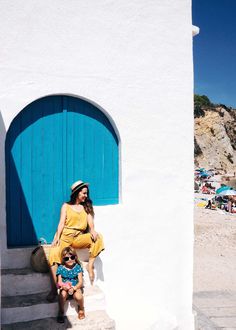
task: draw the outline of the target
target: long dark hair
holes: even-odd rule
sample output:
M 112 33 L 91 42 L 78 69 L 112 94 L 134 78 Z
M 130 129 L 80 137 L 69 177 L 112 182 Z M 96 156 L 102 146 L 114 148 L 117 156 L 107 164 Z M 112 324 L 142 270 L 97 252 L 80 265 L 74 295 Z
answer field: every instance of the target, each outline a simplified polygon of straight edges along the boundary
M 76 199 L 79 193 L 82 189 L 86 187 L 87 189 L 87 197 L 83 203 L 80 204 L 83 205 L 83 206 L 87 214 L 91 214 L 94 217 L 95 212 L 94 214 L 93 204 L 92 200 L 89 197 L 89 190 L 88 186 L 83 186 L 77 190 L 73 193 L 71 194 L 70 199 L 70 200 L 66 203 L 70 205 L 75 205 L 76 203 Z

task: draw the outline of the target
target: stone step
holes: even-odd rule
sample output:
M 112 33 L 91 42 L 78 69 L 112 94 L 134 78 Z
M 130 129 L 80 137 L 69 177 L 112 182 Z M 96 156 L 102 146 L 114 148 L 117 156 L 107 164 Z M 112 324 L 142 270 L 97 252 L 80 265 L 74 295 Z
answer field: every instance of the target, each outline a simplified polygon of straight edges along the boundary
M 1 293 L 2 297 L 23 295 L 32 294 L 48 291 L 50 290 L 50 282 L 49 273 L 38 273 L 34 271 L 30 268 L 26 268 L 22 269 L 1 269 Z M 84 271 L 84 285 L 86 286 L 90 285 L 89 277 L 86 268 L 86 262 L 82 262 L 83 267 Z M 96 268 L 95 270 L 95 280 L 96 278 Z
M 2 324 L 10 324 L 18 322 L 25 322 L 40 319 L 54 317 L 57 315 L 58 307 L 58 302 L 50 303 L 47 302 L 46 298 L 48 291 L 45 292 L 33 294 L 13 296 L 8 296 L 2 297 L 1 304 L 1 318 Z M 89 287 L 85 287 L 84 294 L 85 304 L 85 308 L 87 312 L 99 310 L 105 310 L 105 296 L 103 292 L 96 286 L 91 286 Z M 77 315 L 76 304 L 74 300 L 67 300 L 65 307 L 65 315 Z
M 28 268 L 22 269 L 1 269 L 1 291 L 2 297 L 24 295 L 38 293 L 48 291 L 50 290 L 50 282 L 49 273 L 35 273 L 32 269 Z
M 197 313 L 197 330 L 203 330 L 223 329 L 225 330 L 236 329 L 236 291 L 203 291 L 201 292 L 194 292 L 193 297 L 194 308 Z
M 30 260 L 32 252 L 37 246 L 31 246 L 27 247 L 7 249 L 6 253 L 2 253 L 1 263 L 2 267 L 6 269 L 19 268 L 17 269 L 26 268 L 30 268 Z M 88 260 L 89 254 L 88 249 L 79 249 L 81 250 L 76 250 L 80 261 L 86 261 Z M 14 263 L 11 261 L 14 260 Z
M 29 246 L 31 247 L 17 248 L 7 249 L 5 253 L 2 254 L 2 258 L 1 261 L 2 267 L 7 269 L 16 268 L 29 268 L 30 266 L 30 257 L 32 252 L 35 248 L 37 246 Z M 11 261 L 14 260 L 14 262 Z
M 64 324 L 60 324 L 56 322 L 56 318 L 49 317 L 51 318 L 38 319 L 33 321 L 25 322 L 21 322 L 9 324 L 2 325 L 1 329 L 4 330 L 23 330 L 21 329 L 28 330 L 32 329 L 35 330 L 49 330 L 47 329 L 54 330 L 70 329 L 85 330 L 115 330 L 115 322 L 109 317 L 105 311 L 98 311 L 86 312 L 86 318 L 83 320 L 78 320 L 77 316 L 66 316 Z

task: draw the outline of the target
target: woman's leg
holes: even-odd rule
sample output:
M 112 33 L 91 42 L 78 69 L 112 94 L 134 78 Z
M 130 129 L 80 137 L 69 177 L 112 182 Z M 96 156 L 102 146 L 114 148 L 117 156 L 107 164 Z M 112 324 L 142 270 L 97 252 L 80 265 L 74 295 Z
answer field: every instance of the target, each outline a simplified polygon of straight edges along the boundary
M 89 259 L 88 266 L 87 264 L 87 269 L 89 276 L 91 285 L 93 285 L 94 280 L 95 278 L 94 267 L 95 257 L 90 256 Z
M 104 245 L 102 235 L 99 234 L 99 235 L 96 241 L 93 241 L 90 234 L 86 233 L 78 236 L 75 238 L 72 244 L 72 247 L 76 249 L 77 248 L 78 249 L 89 248 L 90 253 L 89 262 L 87 268 L 91 284 L 92 285 L 93 284 L 95 275 L 94 274 L 94 265 L 95 259 L 104 248 Z
M 50 275 L 51 289 L 48 295 L 47 294 L 47 298 L 48 302 L 53 302 L 55 299 L 57 295 L 57 286 L 56 288 L 57 278 L 56 276 L 57 266 L 58 268 L 57 264 L 53 264 L 55 265 L 50 266 Z
M 99 234 L 99 235 L 96 240 L 97 241 L 92 241 L 92 244 L 90 248 L 90 255 L 88 264 L 88 268 L 87 268 L 91 284 L 92 286 L 95 278 L 94 267 L 95 260 L 96 258 L 100 253 L 100 252 L 104 250 L 104 245 L 103 238 L 101 234 Z
M 73 295 L 73 297 L 77 303 L 78 305 L 78 317 L 79 319 L 83 319 L 85 318 L 84 307 L 84 300 L 83 295 L 80 289 L 78 289 Z

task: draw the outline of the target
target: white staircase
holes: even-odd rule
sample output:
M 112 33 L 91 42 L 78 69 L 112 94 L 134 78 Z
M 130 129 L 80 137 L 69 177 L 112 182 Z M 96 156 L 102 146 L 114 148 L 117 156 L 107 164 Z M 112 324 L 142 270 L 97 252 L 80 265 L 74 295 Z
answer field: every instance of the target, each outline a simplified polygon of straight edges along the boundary
M 66 323 L 62 326 L 56 322 L 56 318 L 58 310 L 58 305 L 57 301 L 51 303 L 47 302 L 46 297 L 50 289 L 50 282 L 49 273 L 37 273 L 28 267 L 21 269 L 1 269 L 1 319 L 2 329 L 28 329 L 33 328 L 34 330 L 39 329 L 65 329 L 65 325 L 69 328 L 83 329 L 92 330 L 115 330 L 115 322 L 109 318 L 105 311 L 105 295 L 97 285 L 90 286 L 87 271 L 84 271 L 84 279 L 85 285 L 84 296 L 86 316 L 85 320 L 78 320 L 77 315 L 77 307 L 73 299 L 67 301 L 65 307 Z

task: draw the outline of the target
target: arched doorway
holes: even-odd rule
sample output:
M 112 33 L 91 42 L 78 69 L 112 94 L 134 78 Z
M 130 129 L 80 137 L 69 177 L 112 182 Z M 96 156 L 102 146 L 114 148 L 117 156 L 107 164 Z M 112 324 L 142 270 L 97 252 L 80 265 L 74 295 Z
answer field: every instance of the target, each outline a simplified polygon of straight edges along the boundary
M 38 243 L 39 238 L 44 237 L 48 243 L 52 241 L 59 219 L 60 207 L 63 202 L 69 199 L 70 192 L 69 187 L 74 181 L 81 179 L 91 184 L 90 194 L 95 205 L 118 204 L 118 139 L 110 122 L 103 112 L 89 102 L 75 97 L 57 95 L 55 96 L 48 96 L 37 100 L 30 104 L 21 111 L 13 121 L 7 133 L 6 144 L 6 157 L 7 239 L 9 247 L 33 245 Z

